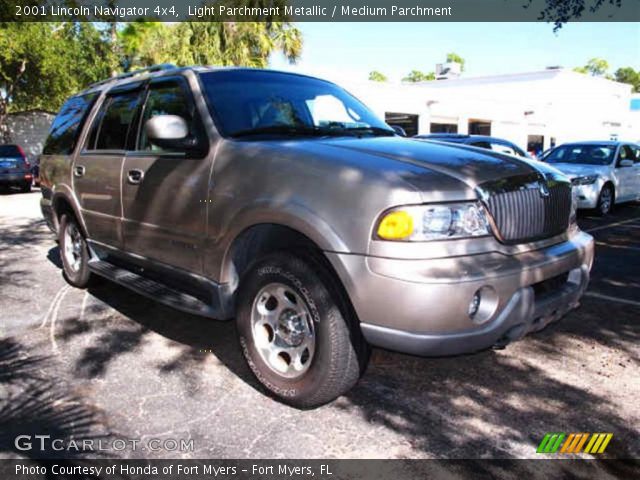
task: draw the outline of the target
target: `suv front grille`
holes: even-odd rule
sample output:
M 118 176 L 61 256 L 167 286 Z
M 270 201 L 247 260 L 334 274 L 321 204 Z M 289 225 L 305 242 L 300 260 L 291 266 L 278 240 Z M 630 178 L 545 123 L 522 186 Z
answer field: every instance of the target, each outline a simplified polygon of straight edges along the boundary
M 547 238 L 560 234 L 568 229 L 571 205 L 571 185 L 563 183 L 556 183 L 548 186 L 548 196 L 543 196 L 539 187 L 526 186 L 516 190 L 497 193 L 490 195 L 487 202 L 488 209 L 493 218 L 501 241 L 508 244 L 515 244 Z

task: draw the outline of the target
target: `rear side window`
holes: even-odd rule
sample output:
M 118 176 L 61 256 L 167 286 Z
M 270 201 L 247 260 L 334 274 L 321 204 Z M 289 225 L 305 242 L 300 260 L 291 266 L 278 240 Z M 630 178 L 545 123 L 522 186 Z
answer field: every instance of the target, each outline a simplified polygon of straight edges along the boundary
M 65 103 L 56 117 L 50 129 L 48 137 L 43 148 L 43 154 L 48 155 L 66 155 L 71 153 L 74 149 L 83 124 L 97 96 L 97 92 L 82 96 L 72 97 Z
M 131 124 L 135 116 L 140 103 L 141 95 L 141 91 L 133 91 L 125 93 L 119 94 L 107 97 L 102 107 L 94 122 L 87 147 L 90 150 L 125 150 L 126 148 L 128 135 Z

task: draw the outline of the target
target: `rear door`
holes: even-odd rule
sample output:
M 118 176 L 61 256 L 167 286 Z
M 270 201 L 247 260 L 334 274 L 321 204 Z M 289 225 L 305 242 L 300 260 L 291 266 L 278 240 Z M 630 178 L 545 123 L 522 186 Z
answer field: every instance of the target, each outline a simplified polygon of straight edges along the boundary
M 134 140 L 131 130 L 141 104 L 143 91 L 142 84 L 133 84 L 111 90 L 107 95 L 94 118 L 83 149 L 76 158 L 72 170 L 75 191 L 80 203 L 90 239 L 115 248 L 123 248 L 122 224 L 121 185 L 122 167 L 128 143 Z
M 187 80 L 182 76 L 158 78 L 150 82 L 138 127 L 136 147 L 126 155 L 122 178 L 123 225 L 125 250 L 161 263 L 197 273 L 203 268 L 201 262 L 206 230 L 207 195 L 212 161 L 207 156 L 208 142 Z M 154 115 L 179 115 L 187 121 L 190 133 L 203 147 L 203 152 L 199 154 L 183 151 L 167 151 L 151 143 L 146 136 L 144 125 Z

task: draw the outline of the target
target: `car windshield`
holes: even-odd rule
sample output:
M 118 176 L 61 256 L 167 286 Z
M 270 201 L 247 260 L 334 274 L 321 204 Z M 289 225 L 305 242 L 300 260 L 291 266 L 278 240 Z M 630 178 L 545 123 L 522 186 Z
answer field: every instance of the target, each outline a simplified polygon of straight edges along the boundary
M 544 161 L 552 164 L 559 163 L 581 164 L 588 165 L 607 165 L 612 162 L 615 151 L 615 146 L 609 145 L 587 144 L 589 145 L 566 145 L 558 147 L 551 151 L 544 157 Z
M 391 136 L 396 133 L 358 100 L 339 87 L 329 82 L 307 77 L 276 72 L 243 70 L 204 72 L 200 76 L 208 101 L 223 135 L 234 137 L 262 136 L 267 135 L 283 136 L 358 135 Z

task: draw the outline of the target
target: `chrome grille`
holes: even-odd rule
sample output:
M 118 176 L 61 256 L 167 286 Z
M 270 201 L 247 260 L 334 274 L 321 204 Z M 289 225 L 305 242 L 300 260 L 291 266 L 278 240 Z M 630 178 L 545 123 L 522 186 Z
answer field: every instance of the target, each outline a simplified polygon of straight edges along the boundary
M 533 186 L 526 186 L 519 189 L 491 194 L 487 201 L 487 206 L 493 218 L 501 240 L 505 243 L 512 244 L 548 238 L 562 233 L 568 229 L 571 205 L 571 185 L 563 183 L 556 183 L 548 186 L 549 196 L 542 195 L 537 181 Z

